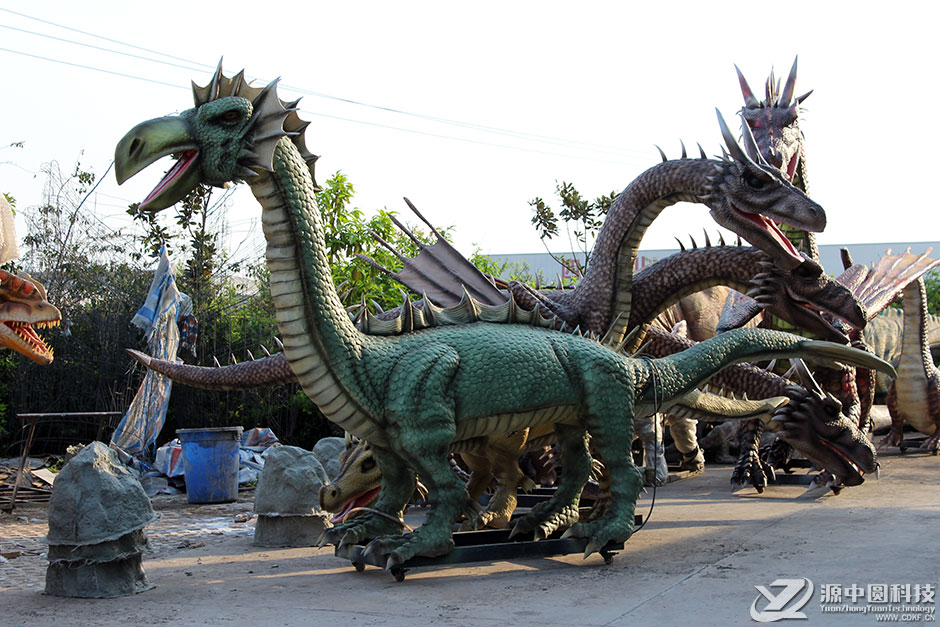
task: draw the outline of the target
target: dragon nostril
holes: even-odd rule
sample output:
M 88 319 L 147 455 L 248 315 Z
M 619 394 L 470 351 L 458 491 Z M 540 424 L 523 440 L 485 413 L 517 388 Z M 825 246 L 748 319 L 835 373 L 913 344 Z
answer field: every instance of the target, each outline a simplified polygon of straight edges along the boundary
M 140 151 L 144 143 L 139 140 L 135 138 L 132 142 L 129 151 L 129 155 L 132 156 Z

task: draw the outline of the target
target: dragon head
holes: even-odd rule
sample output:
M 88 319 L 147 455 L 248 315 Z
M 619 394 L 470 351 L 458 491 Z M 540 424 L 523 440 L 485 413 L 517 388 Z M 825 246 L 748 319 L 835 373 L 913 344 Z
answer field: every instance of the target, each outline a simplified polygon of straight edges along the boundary
M 701 199 L 710 209 L 710 213 L 719 224 L 735 232 L 774 258 L 777 264 L 786 269 L 793 269 L 804 262 L 804 258 L 781 231 L 777 223 L 785 223 L 797 229 L 819 232 L 826 227 L 826 216 L 822 207 L 789 182 L 778 170 L 767 163 L 756 149 L 754 137 L 745 129 L 743 150 L 732 135 L 719 111 L 718 120 L 727 150 L 720 161 L 715 162 L 715 173 L 709 177 L 707 187 Z M 745 149 L 757 155 L 756 160 L 749 157 Z
M 812 461 L 829 471 L 840 485 L 853 486 L 863 483 L 865 474 L 877 470 L 876 452 L 871 442 L 842 412 L 842 405 L 838 400 L 818 389 L 812 391 L 793 385 L 787 393 L 791 403 L 777 410 L 773 418 L 776 433 Z
M 757 159 L 759 154 L 766 162 L 783 173 L 791 183 L 806 191 L 803 136 L 799 128 L 799 106 L 813 91 L 794 98 L 794 92 L 797 70 L 796 57 L 782 91 L 772 71 L 766 83 L 764 100 L 757 100 L 739 68 L 735 66 L 745 104 L 741 112 L 745 130 L 753 135 L 755 142 L 748 152 L 753 159 Z
M 34 330 L 33 325 L 41 328 L 59 325 L 61 315 L 58 309 L 47 301 L 46 289 L 37 281 L 27 276 L 16 276 L 0 269 L 0 345 L 15 350 L 39 364 L 46 365 L 53 361 L 53 352 Z
M 232 77 L 224 77 L 220 63 L 210 83 L 203 88 L 193 84 L 195 107 L 176 115 L 153 119 L 137 125 L 120 140 L 115 151 L 115 170 L 118 183 L 122 183 L 162 157 L 173 155 L 176 162 L 154 189 L 140 205 L 141 209 L 158 210 L 166 208 L 182 199 L 199 184 L 222 186 L 231 182 L 255 177 L 262 171 L 272 171 L 274 147 L 282 137 L 290 137 L 300 151 L 311 170 L 317 157 L 307 151 L 303 139 L 303 131 L 309 123 L 301 121 L 296 112 L 298 101 L 286 103 L 276 96 L 276 80 L 261 88 L 253 87 L 244 79 L 244 70 Z
M 755 299 L 763 309 L 796 326 L 814 333 L 823 339 L 843 344 L 850 344 L 850 339 L 838 319 L 855 329 L 862 329 L 867 325 L 868 314 L 864 307 L 846 287 L 826 275 L 818 264 L 809 259 L 803 264 L 792 270 L 782 270 L 769 261 L 760 263 L 764 270 L 751 279 L 755 287 L 746 294 Z

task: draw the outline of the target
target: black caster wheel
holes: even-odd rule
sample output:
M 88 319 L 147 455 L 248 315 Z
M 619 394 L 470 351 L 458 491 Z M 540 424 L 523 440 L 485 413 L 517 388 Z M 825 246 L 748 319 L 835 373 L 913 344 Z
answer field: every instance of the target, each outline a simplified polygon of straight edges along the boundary
M 406 570 L 402 568 L 392 568 L 391 573 L 395 579 L 396 582 L 400 583 L 405 580 Z
M 605 565 L 611 565 L 613 562 L 614 554 L 610 552 L 605 551 L 601 551 L 601 555 L 603 559 Z
M 355 568 L 356 572 L 361 573 L 365 570 L 365 562 L 353 561 L 352 564 Z

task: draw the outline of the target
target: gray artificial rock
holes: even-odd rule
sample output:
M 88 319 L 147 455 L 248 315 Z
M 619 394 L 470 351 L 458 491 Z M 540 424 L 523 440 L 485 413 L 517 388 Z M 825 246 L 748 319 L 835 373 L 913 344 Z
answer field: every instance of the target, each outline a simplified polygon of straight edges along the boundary
M 148 543 L 143 528 L 158 518 L 139 482 L 119 461 L 115 452 L 101 442 L 94 442 L 80 450 L 66 465 L 56 478 L 49 507 L 48 560 L 45 593 L 52 595 L 74 597 L 107 598 L 137 593 L 151 588 L 142 567 L 142 552 Z
M 327 475 L 316 455 L 309 451 L 291 446 L 280 446 L 266 455 L 265 462 L 255 493 L 254 510 L 257 514 L 278 516 L 291 515 L 310 516 L 320 514 L 318 495 L 320 487 L 329 481 Z
M 255 493 L 254 510 L 258 515 L 255 528 L 254 544 L 260 546 L 313 546 L 321 533 L 329 524 L 326 516 L 320 511 L 318 496 L 320 487 L 328 481 L 326 472 L 317 457 L 312 452 L 292 446 L 281 446 L 266 454 L 264 466 Z
M 113 540 L 144 527 L 158 519 L 140 483 L 119 461 L 115 452 L 101 442 L 94 442 L 81 450 L 57 475 L 50 502 L 48 543 L 54 545 L 88 545 Z
M 45 593 L 49 595 L 85 598 L 111 598 L 139 593 L 154 587 L 147 579 L 142 566 L 142 558 L 140 552 L 126 558 L 105 562 L 99 562 L 86 564 L 71 562 L 51 563 L 47 569 Z
M 319 440 L 314 446 L 313 451 L 323 466 L 331 482 L 339 475 L 340 465 L 339 458 L 346 448 L 346 444 L 344 438 L 336 437 L 327 437 Z

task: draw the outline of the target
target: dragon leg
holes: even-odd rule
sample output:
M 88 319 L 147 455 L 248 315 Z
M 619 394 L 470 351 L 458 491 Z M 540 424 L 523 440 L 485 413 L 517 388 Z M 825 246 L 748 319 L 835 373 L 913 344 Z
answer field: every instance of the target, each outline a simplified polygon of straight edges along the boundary
M 391 424 L 389 431 L 397 440 L 397 449 L 408 466 L 419 475 L 429 489 L 429 509 L 424 523 L 415 531 L 401 536 L 378 537 L 367 546 L 363 555 L 385 556 L 387 569 L 395 568 L 417 554 L 432 556 L 446 554 L 453 548 L 452 527 L 461 513 L 474 517 L 479 508 L 470 498 L 465 485 L 451 469 L 448 459 L 448 451 L 456 432 L 454 401 L 448 391 L 459 364 L 459 357 L 454 349 L 445 345 L 432 345 L 418 349 L 396 364 L 389 379 L 386 416 Z
M 527 492 L 535 486 L 534 482 L 526 477 L 519 466 L 519 457 L 523 450 L 528 436 L 528 429 L 522 429 L 513 433 L 494 435 L 487 439 L 486 459 L 475 455 L 462 455 L 473 471 L 468 489 L 471 498 L 476 501 L 487 486 L 494 471 L 498 480 L 498 486 L 484 511 L 463 526 L 469 529 L 502 528 L 507 526 L 517 503 L 517 493 L 520 488 Z
M 585 549 L 585 557 L 600 550 L 610 542 L 627 540 L 633 534 L 635 506 L 643 485 L 643 473 L 633 464 L 630 447 L 624 444 L 631 442 L 633 437 L 633 403 L 622 399 L 605 398 L 592 404 L 588 416 L 592 447 L 599 455 L 610 478 L 608 507 L 601 517 L 595 520 L 574 524 L 562 537 L 580 537 L 589 539 Z M 607 404 L 610 399 L 619 402 Z
M 760 494 L 768 484 L 768 480 L 774 476 L 774 472 L 771 466 L 764 463 L 760 456 L 760 442 L 763 431 L 763 425 L 759 419 L 750 419 L 742 422 L 739 434 L 739 456 L 732 474 L 731 481 L 733 487 L 740 487 L 749 481 Z
M 899 409 L 897 397 L 897 387 L 896 382 L 892 382 L 887 394 L 886 403 L 891 419 L 891 430 L 879 443 L 878 448 L 883 449 L 889 446 L 900 446 L 903 441 L 903 435 L 904 417 Z
M 516 523 L 510 537 L 533 531 L 536 540 L 545 539 L 557 530 L 574 524 L 579 519 L 579 504 L 581 492 L 590 475 L 593 463 L 588 446 L 588 435 L 582 426 L 556 424 L 554 427 L 561 453 L 563 472 L 556 492 L 548 501 L 539 504 Z
M 935 455 L 940 454 L 940 425 L 935 430 L 933 434 L 928 437 L 920 447 Z
M 413 494 L 416 484 L 416 476 L 403 461 L 388 450 L 372 446 L 371 453 L 382 474 L 382 487 L 377 500 L 371 511 L 348 522 L 341 523 L 324 531 L 319 540 L 319 546 L 326 544 L 356 544 L 372 538 L 401 533 L 405 524 L 401 521 L 407 503 Z

